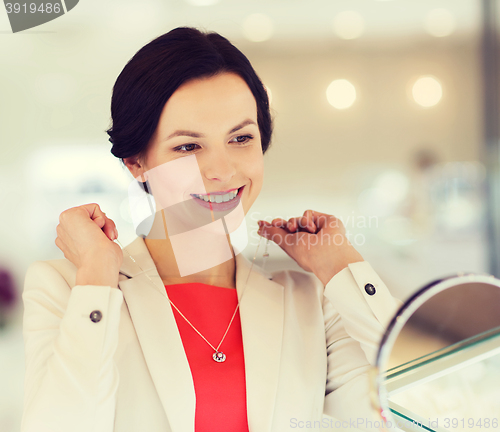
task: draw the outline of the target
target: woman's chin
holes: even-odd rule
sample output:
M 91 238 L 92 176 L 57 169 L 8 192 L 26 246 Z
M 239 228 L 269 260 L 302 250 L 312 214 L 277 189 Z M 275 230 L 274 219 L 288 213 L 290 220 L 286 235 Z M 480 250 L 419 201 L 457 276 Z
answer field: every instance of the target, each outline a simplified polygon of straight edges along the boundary
M 222 234 L 231 233 L 237 231 L 244 221 L 245 215 L 241 202 L 234 208 L 230 210 L 218 211 L 214 211 L 200 206 L 192 200 L 188 200 L 181 206 L 164 210 L 167 227 L 169 234 L 181 233 L 194 230 L 197 230 L 202 233 Z

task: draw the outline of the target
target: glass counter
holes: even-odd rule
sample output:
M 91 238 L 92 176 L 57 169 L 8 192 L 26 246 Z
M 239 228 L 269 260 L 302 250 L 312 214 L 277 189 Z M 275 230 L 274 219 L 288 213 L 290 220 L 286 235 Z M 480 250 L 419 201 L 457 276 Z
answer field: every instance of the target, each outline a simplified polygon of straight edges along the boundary
M 460 431 L 500 431 L 500 326 L 493 329 L 464 340 L 387 370 L 385 378 L 389 407 L 398 429 L 405 431 L 427 431 L 431 432 Z

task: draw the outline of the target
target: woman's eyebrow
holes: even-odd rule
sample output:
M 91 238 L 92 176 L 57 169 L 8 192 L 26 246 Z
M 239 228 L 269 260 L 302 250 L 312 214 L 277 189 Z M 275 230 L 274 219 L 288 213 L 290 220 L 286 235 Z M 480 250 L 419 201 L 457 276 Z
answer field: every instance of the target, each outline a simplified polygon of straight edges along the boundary
M 197 138 L 205 137 L 205 135 L 200 133 L 186 130 L 177 130 L 167 137 L 164 141 L 170 140 L 171 138 L 179 136 L 187 136 Z M 228 133 L 229 134 L 233 133 L 237 131 L 247 125 L 252 124 L 257 125 L 253 120 L 249 119 L 247 119 L 230 130 Z

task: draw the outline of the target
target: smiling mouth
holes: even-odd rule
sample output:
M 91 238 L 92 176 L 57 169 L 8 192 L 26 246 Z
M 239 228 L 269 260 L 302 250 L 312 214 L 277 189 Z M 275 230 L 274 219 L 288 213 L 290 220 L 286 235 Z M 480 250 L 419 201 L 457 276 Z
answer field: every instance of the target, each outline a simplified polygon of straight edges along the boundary
M 239 188 L 225 194 L 222 194 L 218 192 L 214 193 L 206 194 L 190 194 L 194 197 L 206 202 L 215 203 L 220 203 L 229 202 L 235 199 L 243 188 L 244 186 Z

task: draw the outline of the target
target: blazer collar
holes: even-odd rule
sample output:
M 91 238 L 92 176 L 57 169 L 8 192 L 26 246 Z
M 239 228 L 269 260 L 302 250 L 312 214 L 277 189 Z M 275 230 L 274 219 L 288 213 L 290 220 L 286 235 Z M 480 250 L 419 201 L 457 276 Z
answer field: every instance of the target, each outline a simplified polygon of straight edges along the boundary
M 143 238 L 138 236 L 133 242 L 126 246 L 122 265 L 119 286 L 122 291 L 149 370 L 173 432 L 194 432 L 195 400 L 194 386 L 190 369 L 165 288 L 154 264 Z M 271 280 L 273 275 L 252 263 L 240 253 L 236 257 L 236 287 L 240 305 L 239 309 L 244 350 L 248 422 L 250 432 L 260 432 L 271 431 L 273 414 L 278 384 L 284 319 L 283 286 Z

